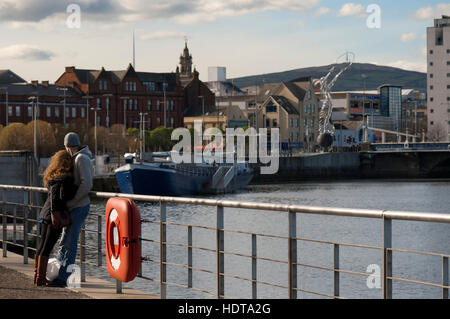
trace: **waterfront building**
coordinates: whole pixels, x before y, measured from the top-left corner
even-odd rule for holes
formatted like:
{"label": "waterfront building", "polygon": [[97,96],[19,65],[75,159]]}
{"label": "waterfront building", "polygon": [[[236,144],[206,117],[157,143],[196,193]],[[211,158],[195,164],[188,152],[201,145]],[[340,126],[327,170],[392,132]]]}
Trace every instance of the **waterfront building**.
{"label": "waterfront building", "polygon": [[450,140],[450,16],[443,15],[442,18],[434,19],[434,27],[427,27],[427,95],[428,99],[427,103],[428,123],[428,137],[433,140]]}
{"label": "waterfront building", "polygon": [[258,103],[255,114],[249,114],[250,123],[256,123],[256,128],[280,128],[280,141],[282,149],[303,149],[313,150],[317,148],[317,139],[319,127],[318,117],[319,113],[319,99],[314,93],[314,88],[310,77],[306,77],[287,82],[266,84],[260,88],[260,92],[256,98],[257,103]]}
{"label": "waterfront building", "polygon": [[[73,66],[66,67],[65,71],[54,83],[59,86],[71,87],[81,92],[85,98],[85,106],[89,105],[89,117],[91,125],[94,125],[94,108],[98,109],[97,114],[97,125],[108,127],[115,124],[125,124],[126,128],[140,128],[140,113],[146,113],[144,128],[150,130],[164,125],[164,118],[166,118],[166,126],[171,127],[183,126],[183,91],[175,73],[162,73],[136,72],[130,63],[126,70],[110,71],[103,68],[99,70],[79,69]],[[166,104],[166,112],[163,111]]]}
{"label": "waterfront building", "polygon": [[63,90],[59,87],[46,81],[39,82],[34,80],[28,83],[15,73],[9,70],[0,71],[0,123],[4,126],[15,122],[27,124],[33,120],[35,115],[37,120],[42,120],[51,124],[58,123],[69,123],[76,119],[85,119],[87,115],[84,101],[82,98],[83,94],[74,88],[68,87]]}

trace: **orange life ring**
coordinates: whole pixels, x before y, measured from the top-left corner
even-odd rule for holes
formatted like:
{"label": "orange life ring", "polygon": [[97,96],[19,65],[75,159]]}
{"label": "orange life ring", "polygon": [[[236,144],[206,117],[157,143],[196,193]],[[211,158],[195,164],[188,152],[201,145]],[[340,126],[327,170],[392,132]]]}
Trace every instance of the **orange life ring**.
{"label": "orange life ring", "polygon": [[141,234],[140,221],[140,215],[137,207],[133,201],[129,199],[115,197],[108,200],[106,207],[106,220],[105,224],[106,232],[106,259],[108,272],[110,276],[123,282],[128,282],[133,280],[138,273],[141,265],[141,249],[139,239]]}

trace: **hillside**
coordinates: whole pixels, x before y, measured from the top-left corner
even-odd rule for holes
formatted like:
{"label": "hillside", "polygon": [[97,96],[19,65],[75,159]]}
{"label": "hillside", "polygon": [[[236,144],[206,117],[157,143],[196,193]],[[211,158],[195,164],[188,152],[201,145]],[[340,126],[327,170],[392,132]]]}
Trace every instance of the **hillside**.
{"label": "hillside", "polygon": [[[343,73],[334,86],[333,91],[362,90],[364,86],[361,74],[367,74],[366,85],[366,90],[376,89],[383,84],[399,85],[406,89],[408,88],[417,89],[426,93],[426,73],[411,71],[390,67],[371,64],[354,63],[345,73]],[[309,76],[315,78],[319,78],[326,74],[333,65],[324,66],[303,68],[287,71],[275,73],[251,76],[243,77],[232,79],[235,85],[241,88],[249,86],[262,85],[265,83],[272,83],[292,80],[298,78]],[[336,70],[342,69],[342,65],[337,65]]]}

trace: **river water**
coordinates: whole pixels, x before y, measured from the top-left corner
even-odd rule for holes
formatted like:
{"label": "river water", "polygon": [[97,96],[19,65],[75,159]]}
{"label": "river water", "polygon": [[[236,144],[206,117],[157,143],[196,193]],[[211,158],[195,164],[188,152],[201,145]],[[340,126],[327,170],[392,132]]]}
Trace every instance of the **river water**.
{"label": "river water", "polygon": [[[339,207],[446,213],[450,213],[450,180],[392,181],[379,180],[359,181],[307,182],[293,184],[253,185],[239,193],[207,197],[214,199],[225,199],[250,202]],[[382,247],[382,222],[375,219],[297,214],[297,237],[320,240]],[[450,224],[444,224],[401,221],[392,221],[393,247],[446,254],[450,254]],[[268,212],[224,208],[224,229],[283,236],[288,236],[288,213]],[[405,253],[393,252],[393,276],[403,278],[441,284],[442,258]],[[340,246],[340,269],[370,274],[382,264],[382,252],[378,250]],[[167,220],[171,222],[216,227],[216,207],[169,205],[167,209]],[[380,298],[382,293],[375,280],[368,280],[368,276],[340,273],[340,295],[347,298]],[[333,245],[298,241],[298,263],[333,268]],[[298,266],[298,288],[333,295],[333,272]],[[284,286],[288,283],[288,264],[258,260],[257,267],[258,280]],[[440,298],[442,289],[409,283],[393,281],[393,298]],[[287,240],[257,236],[257,256],[287,261]],[[251,279],[251,258],[226,254],[225,259],[225,273]],[[251,235],[225,232],[225,251],[251,255]],[[225,277],[225,296],[237,298],[251,298],[251,282]],[[193,249],[193,266],[216,272],[216,256],[213,252]],[[195,288],[216,292],[216,275],[205,272],[193,271],[193,284]],[[215,231],[193,228],[193,245],[215,249]],[[215,298],[207,294],[168,285],[167,294],[168,298]],[[167,242],[187,244],[187,227],[167,225]],[[287,289],[258,284],[258,298],[288,298]],[[167,281],[187,285],[188,269],[167,265]],[[187,247],[168,246],[167,257],[169,263],[187,264]],[[123,285],[159,295],[159,284],[138,278]],[[159,221],[159,204],[138,203],[142,219]],[[159,243],[144,242],[142,255],[159,261]],[[159,224],[145,223],[143,227],[143,238],[159,240]],[[159,280],[159,263],[144,262],[142,275]],[[88,266],[88,274],[108,279],[109,275],[104,269]],[[104,214],[105,201],[94,201],[91,211]],[[97,229],[97,220],[93,215],[88,218],[88,229]],[[87,244],[96,245],[96,235],[87,232]],[[316,295],[299,292],[298,298],[324,298]],[[88,260],[96,261],[96,251],[88,251]]]}

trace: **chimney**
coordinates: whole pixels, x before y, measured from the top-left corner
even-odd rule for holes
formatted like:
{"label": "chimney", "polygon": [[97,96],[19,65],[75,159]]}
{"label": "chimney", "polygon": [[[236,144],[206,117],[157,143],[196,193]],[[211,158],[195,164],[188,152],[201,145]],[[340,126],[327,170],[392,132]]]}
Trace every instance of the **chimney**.
{"label": "chimney", "polygon": [[42,81],[41,84],[46,87],[50,86],[49,85],[49,81],[48,80],[46,81]]}
{"label": "chimney", "polygon": [[31,83],[33,86],[37,87],[38,85],[38,80],[32,80]]}
{"label": "chimney", "polygon": [[69,66],[65,68],[65,72],[68,73],[74,73],[75,69],[75,66]]}

